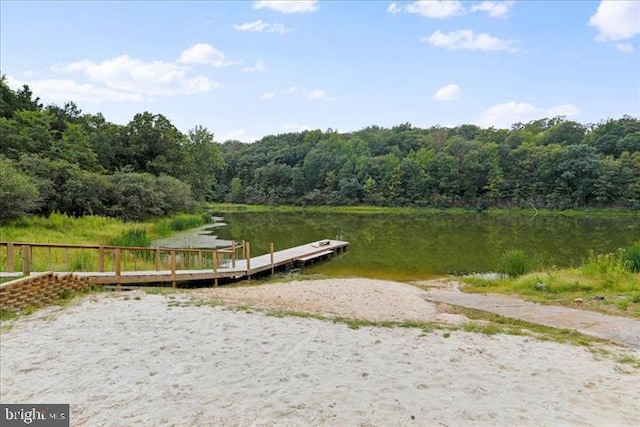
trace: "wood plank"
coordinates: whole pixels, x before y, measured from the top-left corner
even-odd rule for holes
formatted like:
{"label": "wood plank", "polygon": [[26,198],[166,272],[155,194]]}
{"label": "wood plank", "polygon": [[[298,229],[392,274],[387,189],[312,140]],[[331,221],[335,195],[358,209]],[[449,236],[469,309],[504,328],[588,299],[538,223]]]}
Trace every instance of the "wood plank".
{"label": "wood plank", "polygon": [[296,261],[306,261],[338,253],[348,248],[349,243],[344,241],[330,240],[324,240],[289,248],[249,258],[250,250],[247,243],[247,258],[237,260],[229,266],[221,266],[214,262],[214,268],[205,269],[177,270],[174,255],[169,270],[140,271],[124,271],[120,268],[121,255],[116,248],[115,272],[73,272],[74,275],[87,278],[91,284],[137,284],[159,282],[169,282],[173,283],[193,280],[204,281],[211,281],[223,278],[239,279],[249,277],[255,274],[289,265],[294,265]]}

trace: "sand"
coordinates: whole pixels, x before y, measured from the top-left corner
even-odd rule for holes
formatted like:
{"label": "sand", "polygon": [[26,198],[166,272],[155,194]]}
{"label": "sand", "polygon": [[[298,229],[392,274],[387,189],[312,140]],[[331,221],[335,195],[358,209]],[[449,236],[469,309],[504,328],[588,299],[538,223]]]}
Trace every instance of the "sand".
{"label": "sand", "polygon": [[[207,426],[214,425],[247,426],[456,426],[475,425],[520,426],[628,426],[640,424],[640,370],[616,361],[617,356],[595,353],[585,348],[515,336],[500,335],[488,336],[460,331],[425,333],[419,329],[367,327],[354,330],[343,324],[297,317],[272,317],[256,311],[235,310],[196,302],[222,299],[267,307],[348,316],[366,315],[375,320],[435,319],[444,313],[418,297],[420,290],[391,282],[358,279],[286,283],[249,288],[202,290],[165,295],[152,295],[139,291],[88,296],[65,308],[51,307],[15,321],[8,331],[5,324],[0,345],[0,400],[4,403],[70,403],[73,426]],[[636,351],[610,348],[610,352],[640,357]],[[357,301],[364,293],[370,299]]]}

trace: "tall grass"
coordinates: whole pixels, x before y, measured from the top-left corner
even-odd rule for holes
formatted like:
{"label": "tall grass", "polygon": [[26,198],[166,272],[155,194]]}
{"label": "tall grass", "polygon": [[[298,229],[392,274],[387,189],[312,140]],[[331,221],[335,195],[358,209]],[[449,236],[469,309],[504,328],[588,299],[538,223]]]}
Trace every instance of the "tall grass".
{"label": "tall grass", "polygon": [[108,241],[108,245],[114,246],[135,247],[147,247],[151,246],[151,239],[147,235],[147,230],[141,227],[128,230],[112,238]]}
{"label": "tall grass", "polygon": [[471,291],[506,293],[515,293],[527,299],[538,301],[555,301],[561,304],[576,305],[586,308],[591,308],[609,313],[629,315],[633,317],[640,317],[640,276],[636,261],[640,260],[640,244],[636,243],[629,248],[621,249],[615,253],[603,254],[590,253],[578,267],[562,269],[536,264],[536,257],[527,257],[523,251],[514,250],[506,252],[501,259],[501,271],[510,276],[495,280],[491,280],[479,278],[465,279],[468,285],[465,289]]}
{"label": "tall grass", "polygon": [[640,242],[636,242],[636,243],[622,252],[621,259],[624,266],[629,270],[636,273],[640,272]]}
{"label": "tall grass", "polygon": [[0,240],[14,242],[37,243],[82,244],[107,244],[111,238],[132,228],[143,226],[143,223],[126,223],[117,219],[99,216],[86,216],[77,218],[57,213],[53,213],[47,217],[27,217],[3,225],[0,229]]}
{"label": "tall grass", "polygon": [[500,256],[498,271],[511,277],[517,277],[522,275],[528,271],[529,267],[527,258],[523,250],[512,249],[507,251]]}
{"label": "tall grass", "polygon": [[154,235],[160,237],[166,237],[177,231],[182,231],[197,227],[211,222],[211,216],[207,214],[198,215],[192,214],[182,214],[173,217],[161,219],[154,224],[151,230]]}
{"label": "tall grass", "polygon": [[58,213],[53,213],[47,217],[26,217],[3,225],[0,229],[0,240],[13,242],[40,243],[107,245],[140,246],[149,246],[148,242],[161,237],[167,237],[176,231],[180,231],[200,226],[211,221],[211,217],[207,214],[200,215],[188,214],[182,214],[171,217],[145,222],[126,222],[113,218],[98,216],[86,216],[78,218]]}

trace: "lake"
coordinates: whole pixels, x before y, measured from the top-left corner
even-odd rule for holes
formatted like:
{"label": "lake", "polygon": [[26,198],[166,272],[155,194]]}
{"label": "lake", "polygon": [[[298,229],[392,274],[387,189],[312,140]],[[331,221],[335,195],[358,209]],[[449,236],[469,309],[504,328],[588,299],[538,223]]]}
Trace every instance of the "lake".
{"label": "lake", "polygon": [[581,261],[592,251],[599,253],[611,252],[640,240],[640,217],[589,217],[539,216],[532,218],[520,215],[456,214],[384,213],[380,214],[299,212],[227,212],[215,214],[224,218],[225,226],[214,228],[212,232],[221,239],[250,241],[253,256],[269,252],[269,243],[274,243],[276,250],[322,239],[341,239],[350,242],[350,249],[343,255],[306,269],[304,273],[320,273],[332,276],[343,275],[402,280],[426,279],[445,274],[465,274],[496,271],[500,254],[510,249],[522,249],[529,255],[551,258],[556,266],[571,266]]}

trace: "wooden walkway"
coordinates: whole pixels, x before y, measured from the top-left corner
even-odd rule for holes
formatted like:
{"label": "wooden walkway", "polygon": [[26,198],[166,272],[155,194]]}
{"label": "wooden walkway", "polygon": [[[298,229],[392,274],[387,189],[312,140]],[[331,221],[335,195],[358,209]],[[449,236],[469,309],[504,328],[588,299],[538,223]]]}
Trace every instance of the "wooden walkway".
{"label": "wooden walkway", "polygon": [[[303,266],[321,260],[329,258],[348,249],[349,243],[345,241],[335,240],[322,240],[290,248],[244,259],[228,259],[224,262],[211,268],[201,269],[167,269],[136,271],[76,271],[69,273],[79,277],[86,277],[91,284],[109,285],[136,284],[168,282],[175,286],[177,282],[196,281],[209,281],[217,286],[219,280],[242,280],[260,274],[267,274],[286,269]],[[21,276],[21,273],[9,273],[13,275]],[[9,274],[3,273],[6,278]]]}

